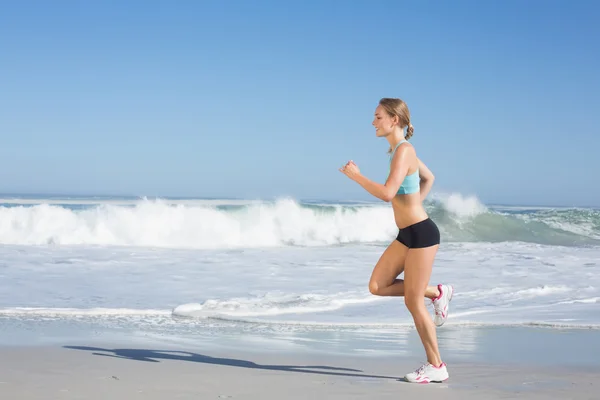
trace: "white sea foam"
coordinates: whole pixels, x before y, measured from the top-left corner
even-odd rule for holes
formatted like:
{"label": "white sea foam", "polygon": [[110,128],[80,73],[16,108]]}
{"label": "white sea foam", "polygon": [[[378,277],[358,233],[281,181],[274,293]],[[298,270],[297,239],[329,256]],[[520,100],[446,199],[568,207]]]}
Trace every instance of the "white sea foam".
{"label": "white sea foam", "polygon": [[[147,249],[127,247],[40,247],[4,246],[0,248],[1,272],[5,282],[10,282],[0,294],[0,315],[13,316],[94,317],[157,317],[213,318],[270,323],[285,321],[289,323],[357,325],[366,324],[410,324],[412,320],[401,299],[374,296],[369,293],[367,285],[371,271],[384,247],[363,245],[339,247],[250,249],[226,251],[219,250]],[[459,243],[443,245],[431,281],[453,283],[456,289],[449,323],[464,324],[561,323],[568,317],[574,326],[600,324],[597,313],[591,312],[600,297],[600,276],[596,262],[600,255],[600,248],[571,248],[509,243]]]}
{"label": "white sea foam", "polygon": [[0,207],[0,243],[34,245],[57,244],[63,245],[80,244],[208,248],[265,247],[288,245],[324,245],[354,242],[388,241],[393,235],[395,229],[390,207],[363,207],[359,209],[337,206],[314,208],[300,206],[295,200],[283,199],[273,203],[252,204],[242,208],[224,209],[208,206],[171,205],[160,201],[142,201],[131,207],[106,205],[80,210],[74,210],[54,205],[43,204],[30,207]]}
{"label": "white sea foam", "polygon": [[[90,330],[116,329],[138,335],[163,335],[168,338],[201,331],[218,337],[226,329],[228,336],[251,331],[264,338],[317,330],[360,330],[361,334],[379,341],[384,330],[414,327],[402,299],[373,296],[367,291],[371,270],[396,232],[389,204],[301,204],[288,198],[277,201],[230,205],[173,205],[147,199],[125,206],[106,204],[76,208],[50,204],[0,207],[0,275],[5,283],[0,294],[0,319],[20,329],[28,323],[61,322],[70,330],[74,324],[89,324]],[[526,210],[531,220],[482,209],[479,202],[456,196],[427,205],[445,234],[430,281],[453,283],[456,289],[447,326],[514,326],[599,328],[600,269],[600,247],[595,245],[575,246],[540,244],[544,241],[573,237],[540,222],[535,210]],[[585,218],[579,211],[565,210],[565,218]],[[498,235],[499,241],[473,239]],[[530,236],[538,242],[515,241]],[[466,236],[468,240],[451,242]]]}
{"label": "white sea foam", "polygon": [[63,317],[84,317],[97,316],[116,317],[139,316],[160,316],[171,315],[170,310],[140,309],[114,308],[93,308],[89,309],[71,308],[50,308],[28,307],[16,307],[0,309],[0,315],[9,316],[20,316]]}
{"label": "white sea foam", "polygon": [[364,304],[378,301],[378,298],[369,295],[363,291],[356,293],[312,294],[291,295],[268,293],[264,296],[249,298],[236,298],[224,300],[210,299],[202,303],[190,303],[177,306],[173,311],[173,315],[188,317],[251,317],[274,316],[289,314],[314,314],[337,310],[349,305]]}
{"label": "white sea foam", "polygon": [[[391,207],[381,203],[348,204],[300,203],[291,198],[268,202],[241,202],[234,204],[214,200],[212,204],[202,202],[181,204],[160,200],[141,200],[126,206],[110,203],[97,205],[89,204],[69,205],[47,204],[0,206],[0,244],[35,245],[102,245],[210,249],[293,246],[322,246],[355,243],[389,243],[397,232]],[[529,241],[546,244],[574,245],[581,244],[600,244],[600,234],[594,226],[600,221],[600,214],[592,210],[590,215],[569,211],[565,214],[551,214],[548,224],[536,214],[530,214],[526,217],[501,214],[487,208],[474,197],[463,197],[459,193],[439,197],[426,207],[443,234],[443,241]],[[569,224],[579,226],[578,230],[566,228]]]}
{"label": "white sea foam", "polygon": [[464,196],[458,193],[445,194],[447,195],[439,194],[433,197],[441,202],[446,210],[450,213],[462,218],[473,217],[488,211],[488,208],[483,204],[482,204],[476,196]]}

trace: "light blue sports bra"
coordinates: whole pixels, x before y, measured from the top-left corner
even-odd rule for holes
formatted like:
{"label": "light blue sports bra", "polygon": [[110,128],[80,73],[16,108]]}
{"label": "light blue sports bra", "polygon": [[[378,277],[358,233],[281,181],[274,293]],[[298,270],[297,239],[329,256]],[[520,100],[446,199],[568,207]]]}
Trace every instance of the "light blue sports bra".
{"label": "light blue sports bra", "polygon": [[[403,181],[397,193],[398,194],[410,194],[415,193],[420,191],[420,183],[419,170],[417,166],[417,170],[412,174],[406,176]],[[395,152],[399,145],[408,141],[403,138],[396,146],[390,156],[390,167],[388,171],[388,177],[391,170],[391,162],[393,158]]]}

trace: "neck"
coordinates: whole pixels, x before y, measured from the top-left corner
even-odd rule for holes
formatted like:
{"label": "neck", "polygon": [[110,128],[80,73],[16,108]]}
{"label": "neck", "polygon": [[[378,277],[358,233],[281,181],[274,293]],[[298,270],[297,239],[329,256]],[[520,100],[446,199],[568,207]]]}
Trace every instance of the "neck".
{"label": "neck", "polygon": [[387,136],[386,138],[388,141],[392,149],[396,147],[400,141],[404,140],[404,136],[403,131],[398,128],[396,128],[393,133]]}

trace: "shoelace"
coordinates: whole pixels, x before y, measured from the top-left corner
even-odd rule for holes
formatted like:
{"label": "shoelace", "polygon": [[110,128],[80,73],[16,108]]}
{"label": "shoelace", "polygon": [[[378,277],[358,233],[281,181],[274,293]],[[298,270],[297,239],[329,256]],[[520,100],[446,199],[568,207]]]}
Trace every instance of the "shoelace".
{"label": "shoelace", "polygon": [[424,364],[415,371],[417,375],[422,375],[425,371],[425,369],[428,365],[428,363],[426,363]]}

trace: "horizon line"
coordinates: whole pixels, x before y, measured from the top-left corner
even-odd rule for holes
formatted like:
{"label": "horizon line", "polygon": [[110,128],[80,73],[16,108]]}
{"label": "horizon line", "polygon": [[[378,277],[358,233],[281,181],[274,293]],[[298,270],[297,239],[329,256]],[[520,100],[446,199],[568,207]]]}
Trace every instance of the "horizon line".
{"label": "horizon line", "polygon": [[[11,196],[13,200],[23,199],[36,200],[65,199],[72,198],[89,199],[93,198],[114,199],[127,199],[131,200],[147,198],[152,199],[181,200],[232,200],[239,201],[274,200],[286,198],[291,198],[300,202],[307,201],[320,201],[346,203],[369,203],[367,202],[387,204],[380,200],[351,199],[304,197],[297,197],[289,195],[285,195],[258,197],[205,196],[155,195],[140,195],[126,194],[88,193],[84,194],[80,193],[16,192],[0,192],[0,200],[8,200]],[[475,197],[484,205],[494,207],[536,207],[577,208],[586,208],[599,209],[600,205],[562,204],[511,203],[497,203],[491,202],[487,203],[481,200],[475,195],[465,195],[465,197]]]}

